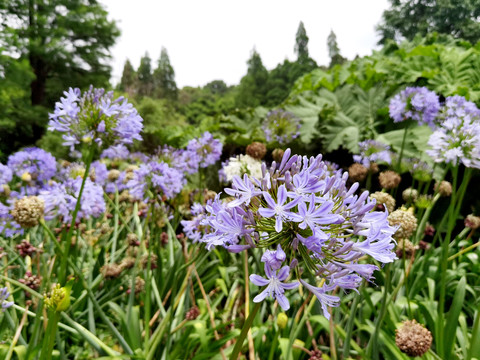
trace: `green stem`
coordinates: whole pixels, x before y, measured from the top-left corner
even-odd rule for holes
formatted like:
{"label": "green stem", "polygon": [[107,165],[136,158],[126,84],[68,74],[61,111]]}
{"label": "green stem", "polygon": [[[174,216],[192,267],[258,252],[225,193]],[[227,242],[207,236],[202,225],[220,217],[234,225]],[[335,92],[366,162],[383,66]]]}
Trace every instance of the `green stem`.
{"label": "green stem", "polygon": [[356,294],[352,303],[350,312],[348,320],[346,327],[346,334],[344,342],[343,354],[343,358],[346,359],[350,356],[351,337],[352,337],[354,323],[356,310],[358,306],[360,298],[360,294]]}
{"label": "green stem", "polygon": [[366,358],[371,359],[378,359],[378,340],[379,334],[381,327],[387,308],[388,301],[387,300],[387,296],[389,292],[391,276],[391,265],[390,263],[385,266],[385,272],[384,289],[380,311],[375,321],[374,331],[372,336],[367,346],[366,354]]}
{"label": "green stem", "polygon": [[407,125],[404,129],[404,131],[402,143],[400,153],[398,160],[397,166],[396,167],[396,171],[399,173],[401,173],[401,163],[403,156],[406,139],[407,135],[407,131],[409,126]]}
{"label": "green stem", "polygon": [[[261,305],[261,303],[260,302],[255,305],[250,314],[246,320],[232,352],[230,356],[230,360],[237,360],[243,344],[248,332],[252,325],[255,317]],[[247,302],[250,299],[246,299]]]}
{"label": "green stem", "polygon": [[76,222],[76,218],[81,206],[81,199],[84,189],[87,177],[88,179],[90,169],[94,154],[94,148],[91,148],[87,157],[85,172],[82,181],[77,200],[72,216],[72,219],[66,237],[63,238],[64,244],[64,248],[63,255],[61,260],[61,264],[60,271],[58,275],[58,281],[61,285],[65,282],[67,270],[68,258],[71,246],[71,241],[73,234],[74,229]]}
{"label": "green stem", "polygon": [[55,310],[49,310],[48,318],[48,322],[46,331],[46,335],[44,339],[41,353],[40,360],[49,360],[52,358],[52,354],[55,343],[55,337],[58,326],[58,322],[60,317],[59,313]]}
{"label": "green stem", "polygon": [[446,260],[450,261],[453,260],[458,257],[465,253],[470,251],[471,250],[475,249],[476,247],[480,246],[480,241],[478,241],[478,242],[464,249],[463,249],[457,253],[447,258],[449,259]]}

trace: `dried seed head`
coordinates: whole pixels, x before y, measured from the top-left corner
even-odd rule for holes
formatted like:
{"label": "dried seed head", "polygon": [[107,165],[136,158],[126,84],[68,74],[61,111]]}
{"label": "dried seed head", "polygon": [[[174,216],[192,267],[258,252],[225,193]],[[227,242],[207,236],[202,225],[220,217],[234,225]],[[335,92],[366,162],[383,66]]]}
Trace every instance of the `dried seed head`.
{"label": "dried seed head", "polygon": [[465,218],[464,222],[465,226],[470,228],[473,229],[478,229],[480,226],[480,217],[476,216],[472,214],[470,214]]}
{"label": "dried seed head", "polygon": [[387,190],[393,189],[397,187],[401,181],[401,179],[400,175],[393,171],[389,170],[382,172],[379,175],[379,182],[382,188],[383,188]]}
{"label": "dried seed head", "polygon": [[363,181],[366,177],[368,172],[368,170],[364,165],[357,163],[353,163],[349,168],[348,170],[350,179],[354,182],[359,182]]}
{"label": "dried seed head", "polygon": [[194,320],[200,315],[200,311],[198,307],[196,306],[194,306],[188,310],[185,316],[185,319],[188,320]]}
{"label": "dried seed head", "polygon": [[214,200],[217,194],[216,192],[211,190],[205,189],[204,192],[204,198],[205,202],[209,200]]}
{"label": "dried seed head", "polygon": [[127,241],[129,246],[139,246],[140,244],[140,243],[136,234],[132,233],[128,233],[130,234],[127,234]]}
{"label": "dried seed head", "polygon": [[132,257],[126,257],[121,261],[120,265],[122,268],[123,269],[130,269],[134,267],[136,259]]}
{"label": "dried seed head", "polygon": [[284,150],[277,148],[273,150],[272,153],[273,160],[277,162],[278,163],[280,163],[282,159],[284,154]]}
{"label": "dried seed head", "polygon": [[377,209],[382,209],[379,207],[385,205],[389,213],[391,213],[394,211],[396,203],[395,199],[389,194],[385,192],[374,192],[376,193],[370,194],[370,198],[375,199],[376,203]]}
{"label": "dried seed head", "polygon": [[107,264],[109,265],[104,265],[100,270],[103,275],[106,279],[110,279],[117,278],[119,277],[123,269],[123,267],[117,264]]}
{"label": "dried seed head", "polygon": [[[26,271],[24,278],[19,280],[19,282],[25,285],[34,290],[40,289],[39,288],[41,284],[41,277],[36,275],[33,275],[30,271]],[[26,292],[27,296],[31,294],[28,292]]]}
{"label": "dried seed head", "polygon": [[265,145],[265,144],[258,142],[252,142],[251,144],[247,146],[246,150],[246,154],[256,159],[261,160],[266,155],[267,149]]}
{"label": "dried seed head", "polygon": [[418,196],[419,195],[417,190],[412,188],[406,188],[402,193],[402,197],[404,201],[409,202],[414,202],[417,200]]}
{"label": "dried seed head", "polygon": [[16,222],[23,228],[30,228],[36,226],[43,215],[44,211],[44,200],[39,198],[35,196],[27,196],[15,202],[14,209],[10,212]]}
{"label": "dried seed head", "polygon": [[396,330],[396,335],[395,340],[396,344],[401,351],[411,357],[421,356],[427,352],[431,346],[432,342],[432,336],[429,330],[414,320],[408,320],[403,322],[400,328]]}
{"label": "dried seed head", "polygon": [[410,211],[403,209],[397,209],[388,216],[388,220],[391,226],[399,225],[399,226],[396,232],[393,236],[396,239],[409,239],[414,232],[417,228],[417,219]]}
{"label": "dried seed head", "polygon": [[437,182],[434,187],[434,190],[439,192],[438,193],[442,196],[445,197],[447,197],[451,196],[452,192],[452,186],[450,182],[446,181],[442,181],[439,183]]}
{"label": "dried seed head", "polygon": [[19,253],[21,257],[32,256],[34,253],[39,252],[39,249],[38,249],[26,240],[24,240],[26,239],[22,240],[20,244],[18,244],[15,246]]}
{"label": "dried seed head", "polygon": [[402,258],[403,258],[405,253],[405,258],[410,258],[414,255],[415,251],[415,247],[413,243],[407,239],[402,239],[398,241],[395,252],[396,252],[397,257]]}
{"label": "dried seed head", "polygon": [[153,269],[157,268],[157,262],[158,258],[157,255],[153,254],[148,255],[148,253],[141,258],[141,265],[143,269],[145,269],[147,268],[149,259],[150,259],[150,268]]}
{"label": "dried seed head", "polygon": [[319,349],[315,349],[315,350],[310,351],[310,356],[308,360],[323,360],[322,353]]}
{"label": "dried seed head", "polygon": [[121,173],[120,172],[119,170],[113,169],[108,172],[108,180],[114,182],[112,181],[116,181],[119,178]]}
{"label": "dried seed head", "polygon": [[427,224],[424,231],[424,236],[433,237],[435,233],[435,229],[431,224],[427,222]]}
{"label": "dried seed head", "polygon": [[377,163],[372,163],[374,162],[370,163],[369,171],[374,174],[378,173],[379,171],[379,167]]}

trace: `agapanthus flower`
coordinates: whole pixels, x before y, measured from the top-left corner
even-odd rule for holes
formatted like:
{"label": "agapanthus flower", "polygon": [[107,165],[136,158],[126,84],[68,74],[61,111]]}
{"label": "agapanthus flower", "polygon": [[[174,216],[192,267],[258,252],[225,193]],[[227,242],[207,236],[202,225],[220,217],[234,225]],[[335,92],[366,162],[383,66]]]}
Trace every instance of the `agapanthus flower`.
{"label": "agapanthus flower", "polygon": [[462,163],[467,167],[476,168],[480,168],[480,110],[471,102],[460,96],[447,97],[447,100],[439,116],[441,122],[429,139],[428,144],[433,148],[425,152],[437,163],[443,162],[455,165]]}
{"label": "agapanthus flower", "polygon": [[[228,202],[221,201],[219,196],[208,203],[197,230],[204,233],[199,241],[206,244],[207,250],[220,245],[234,253],[254,247],[263,248],[266,278],[256,275],[250,280],[259,286],[267,286],[255,301],[260,301],[269,296],[275,298],[285,310],[289,305],[284,291],[297,286],[285,282],[291,271],[298,266],[305,270],[292,272],[299,281],[321,301],[324,315],[328,317],[327,306],[338,306],[340,298],[327,294],[337,286],[346,290],[355,290],[360,284],[362,278],[371,281],[378,267],[361,261],[366,255],[382,263],[392,262],[396,257],[394,250],[395,242],[392,237],[397,227],[389,225],[386,212],[373,211],[376,201],[369,198],[367,190],[357,196],[358,182],[347,188],[348,173],[338,171],[332,174],[320,156],[308,158],[295,155],[288,149],[280,163],[273,163],[269,169],[263,164],[261,178],[243,177],[234,177],[231,187],[224,190],[235,199]],[[312,285],[312,278],[321,283],[319,287]],[[309,281],[302,279],[309,274]]]}
{"label": "agapanthus flower", "polygon": [[0,288],[0,299],[2,311],[4,311],[8,308],[12,306],[15,303],[12,301],[7,301],[10,296],[10,294],[7,287],[2,287],[4,288]]}
{"label": "agapanthus flower", "polygon": [[275,143],[279,145],[285,145],[290,143],[300,135],[301,120],[292,113],[281,109],[276,109],[269,112],[264,119],[262,126],[267,142],[271,143]]}
{"label": "agapanthus flower", "polygon": [[101,153],[100,158],[106,158],[112,160],[123,160],[127,159],[130,155],[130,153],[126,146],[123,144],[119,144],[117,145],[113,145],[106,149]]}
{"label": "agapanthus flower", "polygon": [[69,223],[72,219],[72,215],[76,205],[77,201],[80,201],[80,208],[76,218],[77,222],[83,219],[88,219],[92,217],[97,218],[105,212],[106,206],[103,189],[101,186],[94,183],[87,177],[81,198],[82,199],[78,199],[82,181],[80,176],[75,178],[71,178],[61,183],[53,182],[48,187],[41,191],[39,197],[45,201],[45,219],[48,220],[58,217],[65,223]]}
{"label": "agapanthus flower", "polygon": [[[132,179],[128,181],[126,187],[132,196],[138,200],[147,200],[154,194],[164,195],[167,199],[171,199],[180,192],[185,184],[185,179],[182,173],[175,169],[168,166],[165,162],[160,162],[152,161],[141,165],[138,169],[133,171]],[[147,194],[150,189],[151,194]]]}
{"label": "agapanthus flower", "polygon": [[353,159],[356,163],[360,163],[368,169],[370,169],[371,163],[386,164],[391,164],[392,158],[390,147],[387,145],[375,140],[367,140],[359,143],[360,155],[353,155]]}
{"label": "agapanthus flower", "polygon": [[230,157],[227,161],[222,164],[222,168],[219,172],[219,176],[222,181],[227,182],[231,182],[236,175],[241,177],[245,174],[250,175],[257,178],[261,177],[262,173],[261,166],[262,166],[262,162],[248,155],[242,154],[234,157]]}
{"label": "agapanthus flower", "polygon": [[23,230],[20,225],[15,222],[11,213],[13,209],[13,204],[9,205],[6,205],[0,202],[0,235],[4,236],[5,238],[9,238],[19,234],[23,234]]}
{"label": "agapanthus flower", "polygon": [[410,119],[417,121],[421,125],[425,124],[433,127],[435,119],[440,109],[440,104],[438,95],[424,87],[408,87],[392,98],[390,102],[389,109],[390,116],[394,119],[394,122],[401,122],[405,120]]}
{"label": "agapanthus flower", "polygon": [[143,128],[142,119],[135,108],[125,98],[121,97],[114,99],[112,91],[106,93],[104,89],[91,88],[82,94],[78,87],[64,92],[64,96],[55,105],[54,113],[49,115],[50,120],[47,129],[63,132],[64,145],[69,147],[73,151],[75,146],[83,142],[90,142],[116,144],[130,144],[135,140],[142,140],[140,133]]}
{"label": "agapanthus flower", "polygon": [[7,166],[0,163],[0,193],[4,192],[3,191],[3,185],[7,185],[12,179],[13,177],[13,173],[11,169]]}
{"label": "agapanthus flower", "polygon": [[198,149],[194,150],[177,149],[167,145],[165,145],[157,150],[156,155],[158,161],[164,162],[170,166],[181,172],[185,174],[193,174],[198,172],[199,164],[201,160],[201,156],[197,152]]}
{"label": "agapanthus flower", "polygon": [[38,183],[46,181],[50,179],[56,174],[57,166],[55,158],[49,153],[39,148],[31,147],[15,153],[9,156],[7,164],[14,174],[23,180],[28,182],[32,181]]}
{"label": "agapanthus flower", "polygon": [[187,146],[187,150],[194,154],[198,155],[199,166],[203,168],[207,167],[214,164],[220,159],[222,152],[223,145],[218,139],[214,139],[213,135],[207,131],[199,138],[190,140]]}

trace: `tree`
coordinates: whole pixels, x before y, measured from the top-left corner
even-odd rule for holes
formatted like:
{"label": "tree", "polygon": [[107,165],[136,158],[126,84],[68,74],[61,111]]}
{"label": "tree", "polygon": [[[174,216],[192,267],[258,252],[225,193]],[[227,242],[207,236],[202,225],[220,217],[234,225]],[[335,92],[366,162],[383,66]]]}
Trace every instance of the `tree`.
{"label": "tree", "polygon": [[35,76],[30,85],[30,96],[32,105],[50,105],[56,100],[66,86],[74,86],[85,87],[91,83],[95,85],[107,85],[110,77],[110,67],[104,63],[109,57],[109,50],[114,44],[116,39],[120,34],[114,22],[107,19],[107,13],[101,4],[96,0],[0,0],[0,16],[1,22],[0,43],[6,49],[8,53],[18,55],[18,59],[27,59]]}
{"label": "tree", "polygon": [[437,32],[441,34],[449,34],[456,38],[461,38],[469,41],[474,44],[480,39],[480,0],[419,0],[415,1],[399,0],[389,0],[391,5],[390,9],[384,11],[381,23],[376,27],[377,32],[380,36],[379,44],[384,44],[390,39],[397,41],[404,39],[412,40],[417,33],[423,36],[433,32]]}
{"label": "tree", "polygon": [[309,58],[308,45],[309,38],[308,37],[303,22],[300,22],[296,35],[296,41],[295,45],[294,50],[297,55],[297,60],[300,61],[304,60]]}
{"label": "tree", "polygon": [[160,57],[158,61],[158,65],[153,74],[154,88],[155,95],[159,98],[164,98],[172,100],[176,100],[178,95],[178,89],[175,80],[175,73],[173,67],[171,66],[167,51],[163,46],[162,48]]}
{"label": "tree", "polygon": [[137,75],[132,65],[128,59],[127,59],[124,65],[124,66],[121,79],[119,86],[119,90],[128,93],[129,95],[133,95],[135,94],[135,90],[137,79]]}
{"label": "tree", "polygon": [[347,60],[340,54],[340,50],[338,46],[335,33],[334,33],[332,29],[327,39],[327,44],[330,60],[331,58],[330,67],[331,67],[337,64],[341,65],[342,64]]}
{"label": "tree", "polygon": [[260,56],[254,47],[252,51],[250,59],[247,62],[248,67],[247,74],[242,78],[238,87],[238,92],[235,101],[238,107],[253,107],[261,105],[264,103],[265,97],[267,90],[266,85],[269,75],[267,70],[264,66]]}
{"label": "tree", "polygon": [[153,92],[154,84],[152,71],[151,64],[151,59],[149,56],[148,52],[141,58],[139,68],[137,69],[138,89],[138,94],[142,96],[152,96]]}

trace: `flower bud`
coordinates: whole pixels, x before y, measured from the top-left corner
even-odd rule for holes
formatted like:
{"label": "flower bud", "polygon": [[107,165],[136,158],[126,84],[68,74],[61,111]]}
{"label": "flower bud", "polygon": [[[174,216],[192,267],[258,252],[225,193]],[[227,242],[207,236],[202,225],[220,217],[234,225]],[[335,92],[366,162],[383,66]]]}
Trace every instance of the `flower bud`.
{"label": "flower bud", "polygon": [[418,196],[419,195],[417,190],[412,188],[406,188],[402,193],[402,197],[404,201],[409,202],[414,202],[417,200]]}
{"label": "flower bud", "polygon": [[29,174],[31,173],[26,172],[21,175],[21,180],[25,182],[30,182],[32,179],[31,175]]}
{"label": "flower bud", "polygon": [[285,329],[287,325],[288,321],[288,318],[286,314],[282,312],[283,313],[279,313],[277,317],[277,326],[281,329]]}

